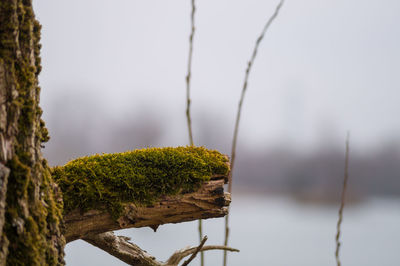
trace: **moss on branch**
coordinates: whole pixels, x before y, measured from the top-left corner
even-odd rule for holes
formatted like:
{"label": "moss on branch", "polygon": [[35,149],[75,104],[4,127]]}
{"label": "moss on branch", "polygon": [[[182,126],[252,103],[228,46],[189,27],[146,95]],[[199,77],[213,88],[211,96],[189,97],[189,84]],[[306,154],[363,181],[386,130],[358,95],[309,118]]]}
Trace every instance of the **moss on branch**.
{"label": "moss on branch", "polygon": [[169,148],[152,148],[130,151],[122,153],[95,155],[76,159],[63,166],[53,167],[52,176],[63,192],[64,202],[64,210],[67,212],[77,208],[83,211],[105,207],[111,213],[114,218],[118,218],[123,210],[125,203],[133,203],[141,205],[150,205],[162,196],[193,192],[214,175],[227,175],[229,171],[228,158],[215,150],[208,150],[202,147],[183,147]]}

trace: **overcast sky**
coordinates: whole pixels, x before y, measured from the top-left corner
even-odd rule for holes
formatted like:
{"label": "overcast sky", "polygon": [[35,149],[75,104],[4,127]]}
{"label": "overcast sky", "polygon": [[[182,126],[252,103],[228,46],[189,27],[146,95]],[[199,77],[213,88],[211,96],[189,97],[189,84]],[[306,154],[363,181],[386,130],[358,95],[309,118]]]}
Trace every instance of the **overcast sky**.
{"label": "overcast sky", "polygon": [[[325,143],[342,146],[347,130],[351,131],[353,147],[363,149],[381,145],[391,139],[400,140],[400,99],[400,1],[392,0],[369,1],[317,0],[292,1],[286,2],[263,42],[251,76],[244,106],[240,136],[242,145],[266,147],[285,144],[295,147],[316,147]],[[165,140],[165,145],[184,145],[188,143],[184,113],[185,105],[185,81],[188,47],[190,1],[175,0],[127,0],[109,1],[101,0],[70,1],[34,0],[36,14],[42,25],[42,47],[43,70],[40,77],[42,89],[41,99],[45,118],[62,115],[55,102],[65,96],[80,98],[75,107],[94,116],[100,115],[89,108],[92,103],[102,106],[102,115],[111,119],[124,120],[133,113],[144,118],[149,111],[168,124],[168,136]],[[192,105],[195,143],[200,121],[205,119],[216,126],[209,128],[210,134],[223,134],[230,141],[245,68],[256,39],[267,19],[273,12],[278,1],[234,0],[197,0],[196,27],[193,63]],[[52,124],[47,122],[51,132]]]}

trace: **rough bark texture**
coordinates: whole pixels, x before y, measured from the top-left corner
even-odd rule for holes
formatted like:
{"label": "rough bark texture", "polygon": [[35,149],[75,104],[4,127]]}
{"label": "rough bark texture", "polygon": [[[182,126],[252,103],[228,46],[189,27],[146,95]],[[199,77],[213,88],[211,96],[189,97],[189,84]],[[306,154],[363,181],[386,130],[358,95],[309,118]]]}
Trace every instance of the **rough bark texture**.
{"label": "rough bark texture", "polygon": [[7,255],[8,241],[3,232],[5,212],[6,198],[7,186],[8,178],[10,170],[6,167],[0,162],[0,265],[3,265],[5,261]]}
{"label": "rough bark texture", "polygon": [[225,176],[218,179],[207,182],[196,192],[181,195],[164,197],[153,205],[148,207],[143,207],[132,204],[126,205],[124,214],[116,220],[106,210],[93,210],[83,213],[78,209],[66,214],[64,218],[66,229],[65,235],[67,242],[82,238],[90,234],[100,233],[127,228],[148,226],[156,229],[159,225],[167,223],[176,223],[195,220],[219,217],[224,217],[227,213],[227,207],[230,202],[230,193],[224,193]]}
{"label": "rough bark texture", "polygon": [[51,265],[64,264],[63,257],[63,250],[65,242],[60,230],[60,225],[62,209],[62,201],[57,192],[57,188],[52,181],[48,166],[41,153],[41,144],[48,140],[47,130],[41,118],[42,111],[39,106],[39,98],[38,75],[41,69],[39,54],[40,24],[35,20],[31,0],[1,0],[0,5],[0,237],[0,265]]}

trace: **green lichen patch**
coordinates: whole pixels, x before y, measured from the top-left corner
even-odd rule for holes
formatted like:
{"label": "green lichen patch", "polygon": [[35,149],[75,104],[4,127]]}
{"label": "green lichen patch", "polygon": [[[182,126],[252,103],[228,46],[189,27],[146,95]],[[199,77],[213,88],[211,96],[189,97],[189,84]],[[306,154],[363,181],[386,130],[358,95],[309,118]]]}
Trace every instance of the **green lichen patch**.
{"label": "green lichen patch", "polygon": [[64,202],[64,210],[67,212],[77,208],[82,210],[97,209],[104,205],[116,219],[123,210],[124,203],[131,202],[142,205],[150,205],[161,196],[192,192],[199,188],[203,182],[209,180],[212,175],[227,175],[229,170],[228,158],[217,151],[199,147],[182,147],[168,148],[152,148],[130,151],[122,153],[95,155],[76,159],[63,166],[52,168],[52,176],[63,192]]}

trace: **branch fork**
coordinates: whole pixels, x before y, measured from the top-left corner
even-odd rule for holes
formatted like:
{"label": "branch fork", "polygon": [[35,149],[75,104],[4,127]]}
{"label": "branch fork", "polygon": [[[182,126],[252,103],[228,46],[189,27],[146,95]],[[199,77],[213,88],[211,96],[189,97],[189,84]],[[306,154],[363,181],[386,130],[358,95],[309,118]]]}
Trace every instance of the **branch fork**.
{"label": "branch fork", "polygon": [[195,258],[200,251],[215,250],[224,250],[234,252],[239,252],[239,250],[224,246],[203,246],[207,240],[207,235],[203,238],[199,246],[195,247],[188,247],[175,251],[166,262],[156,260],[156,258],[129,241],[130,238],[123,236],[117,236],[112,232],[107,232],[105,233],[88,235],[83,240],[105,251],[115,257],[123,261],[129,265],[142,266],[176,266],[187,256],[191,255],[191,257],[182,264],[182,266],[187,265]]}

